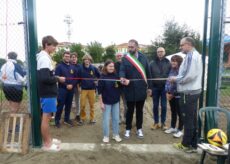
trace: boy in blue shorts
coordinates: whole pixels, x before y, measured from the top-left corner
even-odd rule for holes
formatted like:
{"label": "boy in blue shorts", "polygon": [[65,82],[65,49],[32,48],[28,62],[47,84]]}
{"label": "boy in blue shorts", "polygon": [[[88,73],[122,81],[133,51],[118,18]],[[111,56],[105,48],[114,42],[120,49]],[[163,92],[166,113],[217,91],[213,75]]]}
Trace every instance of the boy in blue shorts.
{"label": "boy in blue shorts", "polygon": [[43,49],[41,52],[36,55],[37,61],[37,70],[38,88],[38,92],[40,97],[40,101],[42,110],[42,115],[41,132],[43,140],[43,150],[48,151],[60,151],[60,146],[59,148],[60,140],[54,139],[52,139],[49,130],[49,122],[51,119],[51,113],[56,112],[57,91],[57,82],[61,82],[64,83],[65,81],[65,77],[54,76],[54,74],[51,56],[52,54],[55,50],[58,43],[52,36],[47,36],[42,39],[42,45]]}

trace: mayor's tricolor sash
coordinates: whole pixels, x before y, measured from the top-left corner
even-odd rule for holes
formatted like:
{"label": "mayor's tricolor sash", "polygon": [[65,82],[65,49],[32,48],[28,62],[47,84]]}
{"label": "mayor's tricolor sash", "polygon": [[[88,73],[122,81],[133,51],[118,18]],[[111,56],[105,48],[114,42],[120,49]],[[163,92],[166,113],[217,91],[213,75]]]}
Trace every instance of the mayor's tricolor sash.
{"label": "mayor's tricolor sash", "polygon": [[126,55],[125,56],[125,57],[137,70],[141,75],[142,77],[145,81],[147,84],[147,79],[145,69],[143,67],[142,63],[139,62],[138,59],[129,54],[128,54]]}

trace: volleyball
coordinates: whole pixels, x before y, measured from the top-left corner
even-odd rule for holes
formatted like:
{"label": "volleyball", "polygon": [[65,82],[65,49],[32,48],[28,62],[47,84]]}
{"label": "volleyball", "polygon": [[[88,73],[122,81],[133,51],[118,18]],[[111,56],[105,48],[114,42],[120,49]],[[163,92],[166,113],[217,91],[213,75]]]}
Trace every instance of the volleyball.
{"label": "volleyball", "polygon": [[227,143],[227,135],[220,129],[212,129],[208,131],[207,138],[208,142],[211,144],[219,147],[222,146]]}

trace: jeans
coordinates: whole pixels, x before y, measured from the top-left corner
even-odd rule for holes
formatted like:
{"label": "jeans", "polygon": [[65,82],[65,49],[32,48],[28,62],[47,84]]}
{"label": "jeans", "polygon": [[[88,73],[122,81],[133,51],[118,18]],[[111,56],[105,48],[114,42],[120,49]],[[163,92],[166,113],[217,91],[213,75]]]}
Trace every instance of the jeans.
{"label": "jeans", "polygon": [[177,117],[178,116],[179,121],[178,126],[178,130],[182,131],[183,129],[183,122],[181,113],[180,109],[179,100],[181,99],[173,97],[169,102],[171,110],[171,127],[174,128],[176,127]]}
{"label": "jeans", "polygon": [[133,115],[135,107],[136,107],[136,126],[137,130],[140,129],[142,129],[143,117],[143,108],[145,100],[141,101],[136,101],[138,102],[132,101],[127,101],[127,107],[128,107],[126,115],[126,130],[131,130],[132,126]]}
{"label": "jeans", "polygon": [[166,120],[167,104],[166,93],[165,88],[161,88],[153,87],[152,91],[153,97],[153,109],[154,119],[155,123],[159,123],[159,108],[158,110],[159,105],[159,101],[161,98],[161,123],[164,124]]}
{"label": "jeans", "polygon": [[64,106],[65,108],[65,112],[64,121],[69,121],[70,119],[70,114],[72,103],[73,98],[74,90],[72,90],[70,91],[64,88],[59,88],[58,90],[58,94],[57,103],[58,101],[57,107],[57,111],[55,116],[55,120],[56,124],[58,124],[61,118],[62,113]]}
{"label": "jeans", "polygon": [[105,110],[103,112],[103,135],[107,137],[109,137],[110,120],[110,116],[112,116],[112,125],[113,135],[119,135],[119,102],[116,103],[111,105],[105,104],[104,103],[105,107]]}
{"label": "jeans", "polygon": [[184,133],[183,137],[182,142],[183,145],[188,147],[191,146],[195,148],[197,148],[197,107],[198,101],[200,94],[190,95],[181,94],[180,103],[182,116],[184,124]]}

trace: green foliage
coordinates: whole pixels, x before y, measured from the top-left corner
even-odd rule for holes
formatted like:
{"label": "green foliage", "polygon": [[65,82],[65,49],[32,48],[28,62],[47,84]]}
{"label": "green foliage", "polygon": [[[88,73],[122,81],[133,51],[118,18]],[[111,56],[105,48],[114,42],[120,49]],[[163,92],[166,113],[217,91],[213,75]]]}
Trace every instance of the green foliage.
{"label": "green foliage", "polygon": [[102,58],[104,51],[104,47],[103,49],[102,44],[96,41],[92,42],[91,41],[88,45],[87,43],[87,52],[92,56],[93,60],[95,63],[99,63],[102,62]]}
{"label": "green foliage", "polygon": [[17,62],[19,65],[24,66],[24,62],[19,59],[18,58]]}
{"label": "green foliage", "polygon": [[85,53],[83,51],[83,47],[80,43],[78,44],[72,44],[70,47],[70,52],[76,52],[78,55],[78,63],[81,63],[82,61],[82,57],[83,57]]}
{"label": "green foliage", "polygon": [[2,58],[0,58],[0,67],[1,69],[2,65],[6,63],[6,60]]}
{"label": "green foliage", "polygon": [[61,49],[56,52],[55,53],[52,57],[53,61],[54,61],[58,64],[59,63],[64,59],[62,59],[63,53],[66,51],[63,49]]}
{"label": "green foliage", "polygon": [[115,54],[116,52],[115,45],[111,45],[105,48],[105,55],[103,57],[103,61],[107,61],[105,60],[110,59],[114,61],[115,61]]}
{"label": "green foliage", "polygon": [[181,26],[173,19],[166,22],[164,26],[164,30],[162,35],[158,37],[155,41],[152,41],[152,45],[150,45],[147,49],[147,56],[150,58],[156,56],[156,51],[158,47],[164,47],[166,51],[166,54],[170,55],[176,53],[180,51],[179,47],[180,45],[180,40],[184,37],[190,36],[191,37],[195,39],[195,46],[198,51],[201,52],[202,48],[202,44],[200,38],[200,34],[191,29],[185,24]]}

